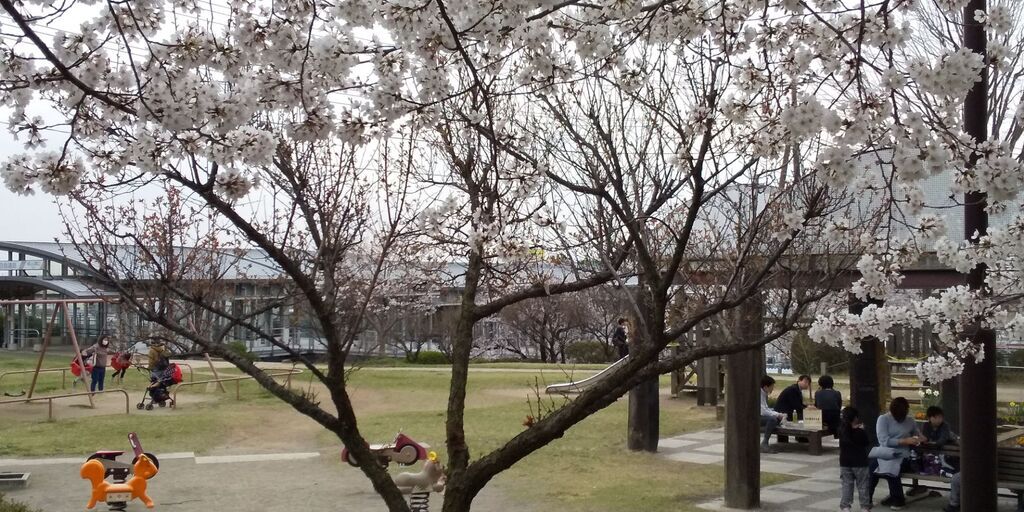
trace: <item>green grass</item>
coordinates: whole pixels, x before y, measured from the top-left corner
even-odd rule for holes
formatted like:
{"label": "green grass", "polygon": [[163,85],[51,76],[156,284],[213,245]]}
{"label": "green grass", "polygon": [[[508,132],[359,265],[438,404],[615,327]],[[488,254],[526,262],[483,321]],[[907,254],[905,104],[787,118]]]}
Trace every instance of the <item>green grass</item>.
{"label": "green grass", "polygon": [[129,449],[126,433],[137,432],[146,450],[156,453],[190,451],[201,453],[222,442],[233,415],[198,408],[192,411],[183,411],[172,418],[141,413],[126,415],[113,415],[64,419],[53,422],[33,422],[0,420],[0,429],[4,434],[0,439],[0,456],[44,456],[61,455],[70,456],[85,455],[99,449]]}
{"label": "green grass", "polygon": [[31,508],[21,503],[7,499],[3,493],[0,493],[0,512],[39,512],[39,509]]}

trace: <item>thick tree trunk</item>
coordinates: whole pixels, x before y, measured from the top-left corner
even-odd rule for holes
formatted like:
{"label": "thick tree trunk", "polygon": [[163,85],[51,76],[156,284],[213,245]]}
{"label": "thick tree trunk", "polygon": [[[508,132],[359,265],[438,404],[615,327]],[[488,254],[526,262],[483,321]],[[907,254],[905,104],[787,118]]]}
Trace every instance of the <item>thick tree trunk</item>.
{"label": "thick tree trunk", "polygon": [[[762,374],[763,356],[760,347],[727,356],[725,464],[727,468],[725,487],[725,503],[728,508],[752,509],[760,506],[760,462],[759,439],[760,421],[757,413],[759,405],[760,379]],[[751,297],[728,316],[736,319],[732,322],[733,332],[740,333],[746,342],[759,339],[764,335],[763,307],[758,297]]]}
{"label": "thick tree trunk", "polygon": [[725,481],[725,507],[743,509],[752,509],[760,506],[760,483],[759,416],[753,412],[759,408],[760,373],[753,371],[761,354],[759,350],[751,350],[726,356],[727,377],[726,394],[726,410],[725,465],[727,469]]}
{"label": "thick tree trunk", "polygon": [[656,452],[658,447],[660,406],[659,399],[659,378],[655,376],[643,382],[629,391],[628,406],[628,431],[627,446],[629,450]]}
{"label": "thick tree trunk", "polygon": [[[652,376],[629,391],[628,405],[627,446],[629,450],[656,452],[658,443],[660,411],[659,392],[659,376]],[[662,327],[653,313],[655,310],[650,293],[642,278],[636,295],[639,312],[642,317],[633,322],[637,332],[627,342],[630,347],[630,354],[635,355],[641,350],[654,346],[651,333]]]}

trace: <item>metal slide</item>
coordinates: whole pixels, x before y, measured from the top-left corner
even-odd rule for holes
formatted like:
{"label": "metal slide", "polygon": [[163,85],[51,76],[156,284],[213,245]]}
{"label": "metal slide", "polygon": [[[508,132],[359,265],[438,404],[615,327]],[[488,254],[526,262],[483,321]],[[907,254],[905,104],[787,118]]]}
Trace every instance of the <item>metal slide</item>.
{"label": "metal slide", "polygon": [[582,392],[589,387],[601,381],[615,369],[624,365],[629,356],[625,356],[599,372],[589,377],[579,381],[549,385],[546,388],[546,394],[570,394]]}

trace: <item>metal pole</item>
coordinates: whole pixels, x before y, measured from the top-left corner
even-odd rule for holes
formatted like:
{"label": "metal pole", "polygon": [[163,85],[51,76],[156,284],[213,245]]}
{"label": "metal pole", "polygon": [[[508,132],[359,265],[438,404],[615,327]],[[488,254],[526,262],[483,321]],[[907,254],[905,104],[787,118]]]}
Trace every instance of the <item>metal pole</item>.
{"label": "metal pole", "polygon": [[[990,329],[984,329],[978,321],[968,334],[983,352],[984,358],[981,363],[968,362],[960,379],[960,395],[971,399],[960,401],[961,439],[962,503],[969,503],[972,510],[997,510],[997,471],[995,461],[997,452],[996,433],[996,386],[995,333]],[[986,49],[987,35],[985,25],[976,21],[976,13],[987,13],[987,0],[970,0],[963,10],[963,47],[981,56],[986,62],[979,81],[974,84],[964,101],[964,130],[978,144],[988,141],[988,67]],[[989,224],[986,193],[971,191],[964,196],[964,222],[965,238],[972,244],[978,244],[976,236],[986,236]],[[983,262],[971,270],[966,278],[969,288],[983,294],[991,293],[985,285],[987,267]],[[968,166],[973,170],[980,155],[976,151],[970,155]]]}

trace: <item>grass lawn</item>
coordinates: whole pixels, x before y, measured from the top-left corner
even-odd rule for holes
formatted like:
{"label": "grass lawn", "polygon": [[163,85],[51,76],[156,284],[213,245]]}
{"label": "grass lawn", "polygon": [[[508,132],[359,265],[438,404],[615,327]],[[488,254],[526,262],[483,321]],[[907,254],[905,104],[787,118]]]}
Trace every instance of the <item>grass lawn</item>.
{"label": "grass lawn", "polygon": [[[313,449],[326,453],[338,453],[341,443],[330,433],[292,411],[249,380],[240,384],[241,401],[235,400],[234,384],[229,382],[227,395],[198,389],[182,392],[182,407],[170,411],[131,411],[130,415],[114,414],[45,421],[45,406],[30,415],[0,413],[0,456],[82,455],[99,448],[127,448],[126,432],[137,431],[147,450],[155,453],[185,451],[224,453],[233,450],[251,453]],[[596,511],[640,510],[653,511],[696,511],[695,504],[721,493],[724,475],[723,467],[678,463],[650,454],[631,453],[623,448],[626,429],[626,400],[621,400],[571,429],[564,436],[499,476],[490,484],[531,510]],[[417,440],[427,442],[444,458],[444,417],[450,374],[444,371],[423,371],[422,366],[405,368],[361,369],[350,374],[349,386],[364,435],[372,441],[388,441],[400,430]],[[528,414],[536,415],[538,389],[544,407],[555,407],[565,399],[543,396],[543,385],[562,380],[552,366],[517,364],[473,365],[490,370],[470,373],[466,431],[474,457],[482,456],[524,429],[522,423]],[[661,402],[661,437],[718,426],[713,409],[697,407],[691,398],[673,400],[666,397]],[[0,372],[34,364],[30,357],[0,355]],[[125,387],[137,391],[131,397],[136,401],[145,377],[132,369]],[[307,374],[294,379],[293,386],[309,387],[323,400],[327,390],[309,383]],[[765,474],[762,479],[763,486],[779,482],[786,477]],[[195,363],[197,381],[208,378],[202,362]],[[49,385],[60,388],[59,374],[54,374]],[[19,389],[19,385],[8,386],[6,380],[0,384],[1,390]],[[66,364],[65,357],[54,358],[54,367]],[[669,387],[665,376],[661,388]]]}

